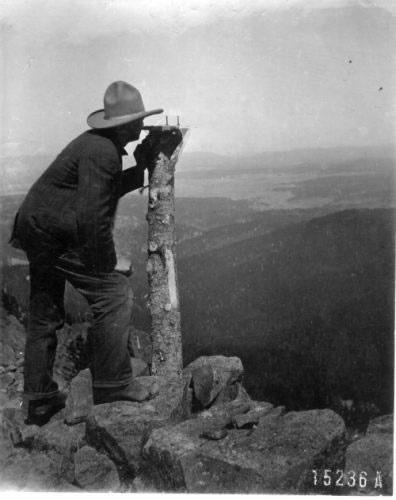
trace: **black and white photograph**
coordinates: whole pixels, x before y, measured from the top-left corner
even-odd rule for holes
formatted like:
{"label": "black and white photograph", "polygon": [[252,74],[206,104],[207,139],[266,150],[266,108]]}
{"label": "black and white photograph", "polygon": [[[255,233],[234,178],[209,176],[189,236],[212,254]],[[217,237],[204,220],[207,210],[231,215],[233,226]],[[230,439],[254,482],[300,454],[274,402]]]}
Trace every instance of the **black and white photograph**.
{"label": "black and white photograph", "polygon": [[392,0],[0,0],[0,201],[0,493],[5,494],[119,494],[220,494],[376,496],[393,496],[395,278],[396,2]]}

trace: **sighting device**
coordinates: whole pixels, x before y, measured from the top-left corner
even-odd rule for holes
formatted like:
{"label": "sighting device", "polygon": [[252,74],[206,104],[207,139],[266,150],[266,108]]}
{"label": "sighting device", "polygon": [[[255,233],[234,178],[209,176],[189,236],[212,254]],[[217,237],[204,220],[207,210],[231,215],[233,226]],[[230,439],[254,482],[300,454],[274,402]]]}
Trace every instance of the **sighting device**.
{"label": "sighting device", "polygon": [[177,116],[177,121],[176,125],[169,125],[169,120],[168,116],[165,117],[166,121],[165,125],[145,126],[142,127],[142,130],[145,130],[151,132],[159,132],[168,131],[176,129],[180,129],[180,118],[178,114]]}
{"label": "sighting device", "polygon": [[[147,148],[149,150],[157,150],[164,154],[169,161],[177,148],[177,157],[179,156],[181,148],[178,148],[183,141],[188,131],[188,128],[181,128],[180,123],[180,118],[178,115],[176,125],[170,125],[168,116],[166,116],[166,123],[162,125],[147,126],[143,126],[142,130],[149,132],[147,136],[137,148],[142,150]],[[140,188],[140,193],[142,194],[144,190],[148,187],[148,185]],[[174,158],[176,164],[178,158]],[[149,175],[151,170],[149,169]]]}

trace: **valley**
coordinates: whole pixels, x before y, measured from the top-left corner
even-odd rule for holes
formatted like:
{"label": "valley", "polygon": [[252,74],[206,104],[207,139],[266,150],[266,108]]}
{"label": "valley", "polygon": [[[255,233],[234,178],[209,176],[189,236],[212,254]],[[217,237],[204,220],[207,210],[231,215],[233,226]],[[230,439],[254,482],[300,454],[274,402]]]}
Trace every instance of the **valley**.
{"label": "valley", "polygon": [[[215,155],[204,166],[188,164],[189,156],[176,175],[176,248],[181,305],[184,360],[186,365],[200,355],[219,354],[239,356],[245,367],[245,385],[254,397],[295,409],[336,407],[338,400],[352,399],[359,410],[357,420],[391,411],[393,403],[394,232],[393,160],[389,153],[375,156],[368,151],[359,158],[354,151],[349,158],[337,151],[321,155],[320,164],[316,163],[319,152],[313,152],[309,161],[296,157],[294,163],[275,154],[268,158],[275,165],[257,164],[259,158],[250,158],[244,168]],[[148,291],[145,267],[147,230],[145,219],[147,199],[143,194],[126,195],[119,205],[114,235],[118,251],[125,257],[132,257],[134,271],[131,281],[135,296],[134,327],[149,331],[150,321],[144,299]],[[13,216],[23,196],[11,193],[2,197],[1,241],[2,257],[2,288],[10,309],[24,320],[28,299],[28,272],[23,253],[8,246],[7,241]],[[69,287],[66,294],[67,321],[82,322],[88,308],[79,295]],[[205,155],[200,155],[199,162],[205,162]]]}

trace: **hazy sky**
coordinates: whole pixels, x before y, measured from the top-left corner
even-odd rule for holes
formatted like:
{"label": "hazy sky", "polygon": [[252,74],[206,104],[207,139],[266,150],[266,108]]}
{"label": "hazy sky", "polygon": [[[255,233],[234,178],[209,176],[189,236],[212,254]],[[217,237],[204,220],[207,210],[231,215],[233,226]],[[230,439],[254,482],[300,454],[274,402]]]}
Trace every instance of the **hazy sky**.
{"label": "hazy sky", "polygon": [[[141,89],[146,109],[163,107],[169,115],[181,114],[182,124],[192,127],[187,149],[191,151],[210,151],[222,154],[254,153],[267,150],[388,143],[394,141],[395,121],[395,2],[383,0],[157,0],[0,0],[1,32],[1,155],[55,153],[76,135],[86,128],[86,115],[102,106],[105,87],[114,80],[124,79]],[[147,122],[156,123],[159,117],[151,117]]]}

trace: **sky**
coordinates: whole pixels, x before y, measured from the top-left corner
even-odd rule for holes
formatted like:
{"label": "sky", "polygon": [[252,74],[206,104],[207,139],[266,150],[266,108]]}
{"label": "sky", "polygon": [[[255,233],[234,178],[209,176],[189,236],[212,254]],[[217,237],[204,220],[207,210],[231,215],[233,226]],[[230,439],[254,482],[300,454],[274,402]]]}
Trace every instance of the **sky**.
{"label": "sky", "polygon": [[[191,128],[186,150],[231,155],[254,154],[266,151],[324,147],[378,145],[393,143],[395,130],[395,48],[396,2],[391,0],[35,0],[0,0],[1,54],[0,64],[1,92],[0,156],[55,154],[77,135],[87,128],[86,118],[92,111],[102,108],[105,89],[114,80],[125,80],[141,90],[146,109],[162,107],[171,118],[180,114],[181,124]],[[165,117],[154,116],[147,119],[146,124],[162,123]]]}

